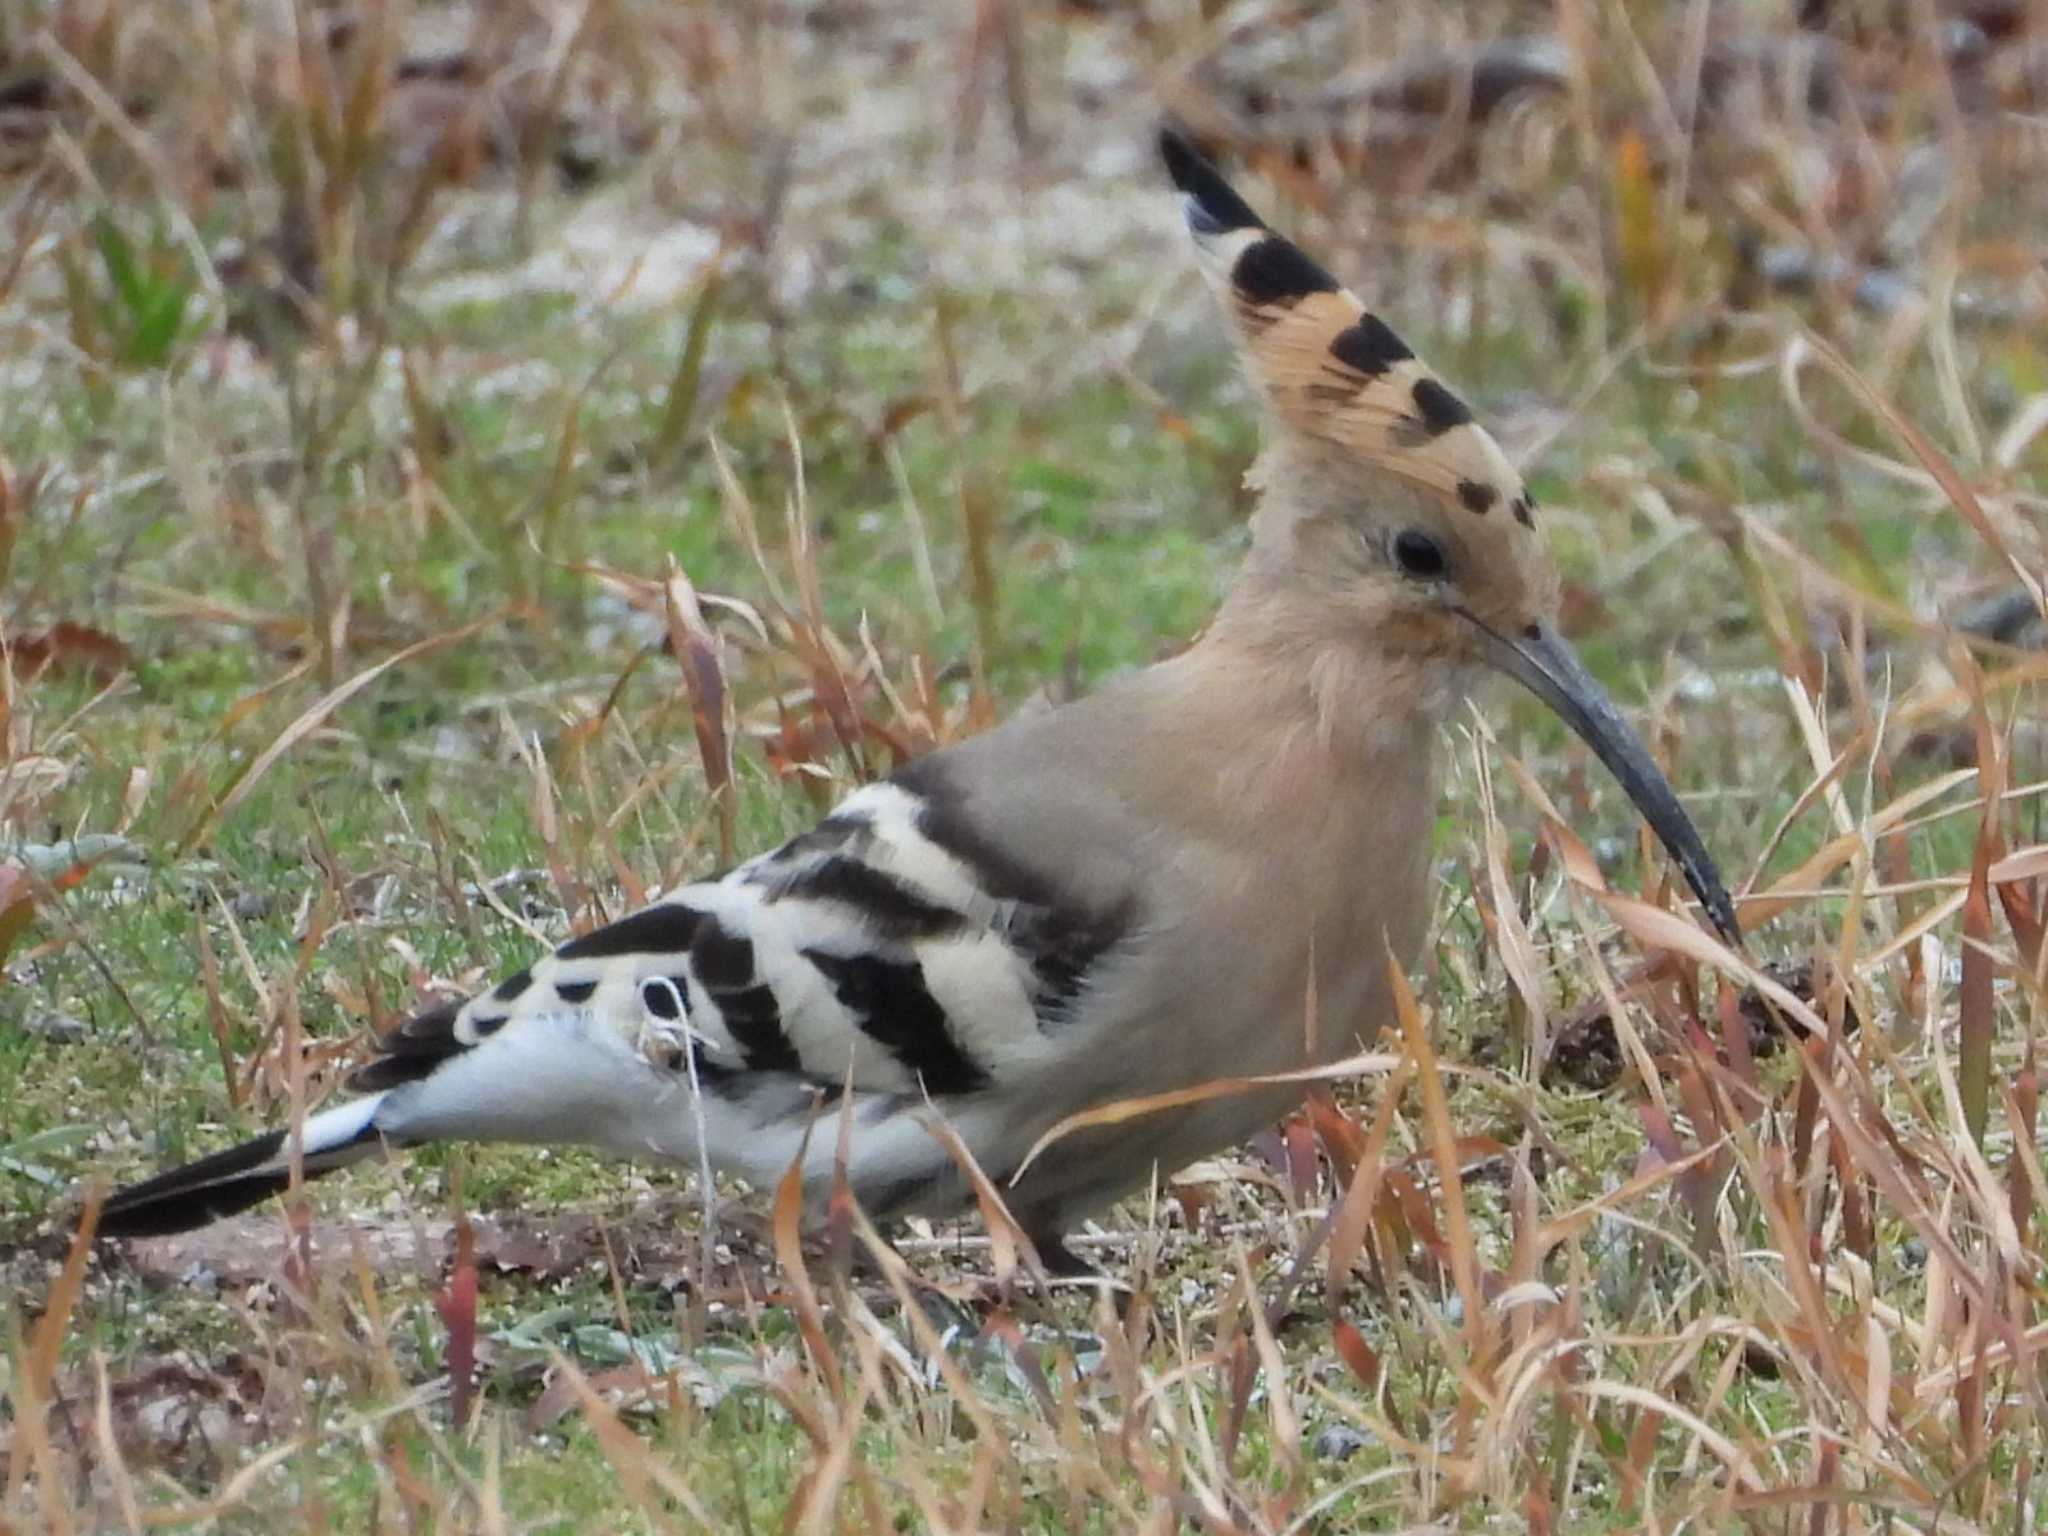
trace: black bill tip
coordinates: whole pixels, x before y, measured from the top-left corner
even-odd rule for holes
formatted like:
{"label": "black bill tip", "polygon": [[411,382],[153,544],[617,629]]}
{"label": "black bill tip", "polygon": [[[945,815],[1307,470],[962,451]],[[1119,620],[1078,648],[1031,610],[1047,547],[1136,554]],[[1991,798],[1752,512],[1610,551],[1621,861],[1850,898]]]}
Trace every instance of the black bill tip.
{"label": "black bill tip", "polygon": [[1263,221],[1179,129],[1167,125],[1159,134],[1159,150],[1174,184],[1186,198],[1185,215],[1192,232],[1209,237],[1245,228],[1265,228]]}
{"label": "black bill tip", "polygon": [[1560,636],[1546,626],[1532,626],[1511,638],[1474,619],[1486,638],[1490,659],[1544,700],[1580,736],[1608,768],[1667,849],[1721,937],[1734,948],[1742,944],[1740,921],[1715,863],[1670,784],[1642,742]]}

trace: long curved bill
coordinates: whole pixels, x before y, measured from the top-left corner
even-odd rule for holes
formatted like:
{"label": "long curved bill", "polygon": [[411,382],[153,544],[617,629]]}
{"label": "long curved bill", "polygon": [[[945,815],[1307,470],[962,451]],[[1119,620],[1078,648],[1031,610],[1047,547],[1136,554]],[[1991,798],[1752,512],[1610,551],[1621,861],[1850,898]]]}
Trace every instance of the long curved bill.
{"label": "long curved bill", "polygon": [[1721,936],[1732,945],[1740,946],[1741,932],[1736,912],[1713,860],[1670,785],[1640,740],[1565,641],[1548,626],[1537,627],[1511,638],[1474,618],[1493,664],[1518,680],[1551,707],[1591,748],[1604,763],[1666,847]]}

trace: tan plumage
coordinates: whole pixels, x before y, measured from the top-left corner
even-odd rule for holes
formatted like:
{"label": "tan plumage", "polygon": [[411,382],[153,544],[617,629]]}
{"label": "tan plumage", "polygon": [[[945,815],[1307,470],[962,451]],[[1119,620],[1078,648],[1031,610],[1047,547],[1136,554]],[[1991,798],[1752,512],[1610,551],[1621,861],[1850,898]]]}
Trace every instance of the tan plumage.
{"label": "tan plumage", "polygon": [[[1023,1163],[1050,1126],[1109,1102],[1327,1061],[1372,1038],[1388,1018],[1387,953],[1412,963],[1426,928],[1436,738],[1475,662],[1503,668],[1551,702],[1609,764],[1662,836],[1717,925],[1734,937],[1734,913],[1697,836],[1648,756],[1554,633],[1557,581],[1513,469],[1451,394],[1317,265],[1269,231],[1203,160],[1170,136],[1164,152],[1273,416],[1249,555],[1220,613],[1188,651],[1056,710],[1024,715],[856,792],[811,833],[570,944],[477,998],[420,1016],[359,1075],[360,1097],[306,1122],[304,1168],[323,1173],[392,1144],[460,1137],[576,1141],[776,1181],[796,1157],[814,1199],[832,1186],[838,1138],[806,1134],[819,1111],[847,1116],[852,1189],[875,1216],[956,1209],[969,1197],[960,1169],[927,1126],[941,1115],[1005,1191],[1043,1256],[1058,1266],[1068,1224],[1149,1178],[1256,1132],[1291,1098],[1278,1088],[1090,1129]],[[106,1207],[106,1229],[134,1233],[193,1225],[282,1189],[291,1163],[280,1132],[119,1193]]]}

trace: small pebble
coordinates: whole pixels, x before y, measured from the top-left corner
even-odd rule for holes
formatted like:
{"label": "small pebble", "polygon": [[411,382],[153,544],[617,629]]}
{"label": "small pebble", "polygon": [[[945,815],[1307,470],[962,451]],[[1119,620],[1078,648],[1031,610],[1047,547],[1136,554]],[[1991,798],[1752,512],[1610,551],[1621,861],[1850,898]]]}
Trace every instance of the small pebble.
{"label": "small pebble", "polygon": [[1311,1444],[1312,1455],[1321,1460],[1344,1460],[1366,1447],[1371,1442],[1365,1433],[1348,1425],[1334,1424],[1325,1427],[1316,1434]]}
{"label": "small pebble", "polygon": [[67,1012],[52,1010],[45,1012],[33,1013],[23,1018],[22,1029],[26,1034],[50,1043],[59,1045],[76,1043],[87,1039],[91,1030],[84,1021]]}
{"label": "small pebble", "polygon": [[196,1260],[179,1275],[179,1284],[202,1295],[211,1296],[217,1294],[219,1289],[219,1275],[203,1261]]}
{"label": "small pebble", "polygon": [[254,921],[267,917],[274,908],[273,898],[265,892],[245,889],[236,893],[229,903],[230,910],[236,919],[242,921]]}

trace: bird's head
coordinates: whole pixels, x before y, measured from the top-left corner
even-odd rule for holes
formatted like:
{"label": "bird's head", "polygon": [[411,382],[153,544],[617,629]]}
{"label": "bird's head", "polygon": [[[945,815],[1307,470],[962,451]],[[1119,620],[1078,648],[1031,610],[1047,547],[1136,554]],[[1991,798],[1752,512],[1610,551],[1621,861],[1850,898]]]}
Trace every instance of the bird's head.
{"label": "bird's head", "polygon": [[1535,505],[1518,472],[1468,408],[1389,327],[1315,261],[1268,227],[1217,171],[1180,136],[1168,130],[1160,143],[1201,261],[1232,322],[1247,372],[1268,408],[1267,442],[1252,477],[1261,494],[1249,560],[1256,581],[1291,594],[1295,611],[1331,633],[1354,635],[1368,652],[1450,671],[1475,662],[1506,672],[1545,700],[1606,764],[1665,844],[1722,935],[1740,941],[1734,909],[1709,854],[1660,769],[1558,632],[1559,582]]}

